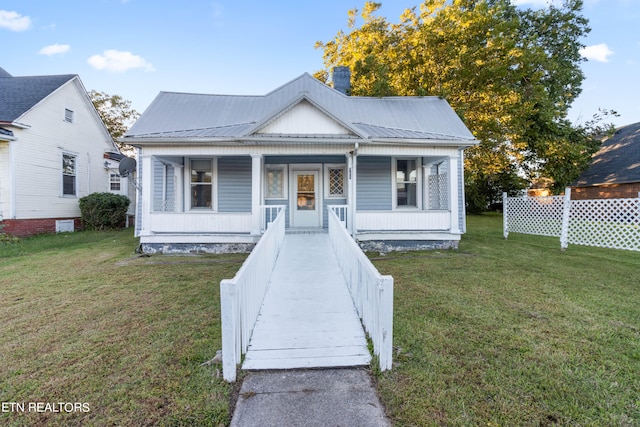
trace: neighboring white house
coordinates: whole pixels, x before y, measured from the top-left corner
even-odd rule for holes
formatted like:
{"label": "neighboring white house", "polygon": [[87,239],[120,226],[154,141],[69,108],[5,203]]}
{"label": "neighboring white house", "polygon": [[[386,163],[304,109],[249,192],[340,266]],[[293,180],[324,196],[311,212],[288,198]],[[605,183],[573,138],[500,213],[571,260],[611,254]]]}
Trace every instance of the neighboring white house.
{"label": "neighboring white house", "polygon": [[[265,206],[282,205],[286,207],[286,228],[291,229],[319,229],[327,227],[327,209],[334,205],[345,206],[341,212],[351,233],[364,249],[455,248],[465,229],[463,174],[463,150],[478,142],[445,100],[438,97],[353,97],[332,88],[306,73],[264,96],[228,96],[161,92],[121,141],[138,148],[138,176],[141,186],[136,215],[136,233],[145,252],[223,251],[248,250],[257,242],[265,225]],[[334,87],[345,86],[334,75]]]}
{"label": "neighboring white house", "polygon": [[118,175],[118,166],[122,155],[107,130],[94,107],[78,75],[26,76],[14,77],[0,67],[0,232],[20,236],[24,236],[47,232],[75,230],[79,225],[80,211],[78,202],[80,198],[94,192],[112,192],[129,196],[129,183]]}

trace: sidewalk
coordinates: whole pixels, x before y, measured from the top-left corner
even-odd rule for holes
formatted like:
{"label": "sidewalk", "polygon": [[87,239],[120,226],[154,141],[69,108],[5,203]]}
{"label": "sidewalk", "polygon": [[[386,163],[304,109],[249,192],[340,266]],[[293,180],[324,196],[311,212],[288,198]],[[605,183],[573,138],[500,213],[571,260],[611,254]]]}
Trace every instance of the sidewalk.
{"label": "sidewalk", "polygon": [[366,370],[355,368],[336,369],[297,370],[252,372],[244,379],[230,426],[235,427],[266,427],[275,426],[295,427],[299,426],[308,427],[320,426],[325,427],[351,426],[370,427],[390,427],[391,423],[387,419],[369,374]]}

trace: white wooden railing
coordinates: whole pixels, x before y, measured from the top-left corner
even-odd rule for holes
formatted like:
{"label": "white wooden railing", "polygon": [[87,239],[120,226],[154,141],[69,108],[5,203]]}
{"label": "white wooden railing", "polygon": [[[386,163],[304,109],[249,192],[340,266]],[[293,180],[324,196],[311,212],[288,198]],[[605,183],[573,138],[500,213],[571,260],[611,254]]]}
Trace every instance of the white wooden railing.
{"label": "white wooden railing", "polygon": [[329,236],[359,316],[374,346],[374,352],[378,357],[381,371],[389,370],[392,366],[393,301],[393,277],[388,275],[381,275],[351,237],[335,211],[344,213],[346,219],[346,209],[341,206],[329,206],[328,215]]}
{"label": "white wooden railing", "polygon": [[270,223],[273,223],[277,217],[279,213],[283,211],[287,207],[284,205],[262,205],[261,208],[262,215],[261,226],[261,231],[266,230]]}
{"label": "white wooden railing", "polygon": [[[277,257],[284,241],[285,231],[285,206],[274,207],[269,206],[269,211],[276,214],[272,221],[269,221],[268,226],[258,242],[233,279],[222,280],[220,284],[222,339],[223,378],[228,382],[236,381],[236,366],[240,363],[242,355],[246,353],[251,335],[263,301]],[[265,215],[266,209],[262,209]]]}

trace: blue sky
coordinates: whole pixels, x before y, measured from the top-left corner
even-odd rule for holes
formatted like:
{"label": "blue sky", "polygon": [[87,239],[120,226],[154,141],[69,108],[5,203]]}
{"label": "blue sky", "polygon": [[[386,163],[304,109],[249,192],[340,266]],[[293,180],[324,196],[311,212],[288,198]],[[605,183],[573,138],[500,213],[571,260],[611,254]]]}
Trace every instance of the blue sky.
{"label": "blue sky", "polygon": [[[172,91],[221,94],[265,94],[305,72],[312,73],[322,68],[322,51],[313,48],[317,40],[328,41],[340,30],[346,30],[347,10],[362,7],[365,0],[326,0],[322,1],[292,0],[272,1],[240,0],[4,0],[0,4],[0,38],[3,53],[0,66],[13,75],[79,74],[86,88],[120,95],[132,101],[133,107],[142,113],[160,91]],[[640,0],[585,0],[584,15],[589,19],[592,30],[584,42],[587,47],[583,53],[589,60],[582,65],[587,79],[583,83],[583,92],[574,104],[569,117],[573,122],[585,122],[600,108],[615,109],[622,115],[612,121],[618,126],[640,121],[640,28]],[[383,5],[379,13],[395,23],[403,10],[420,4],[419,0],[380,0]],[[548,0],[511,0],[524,7],[544,7]]]}

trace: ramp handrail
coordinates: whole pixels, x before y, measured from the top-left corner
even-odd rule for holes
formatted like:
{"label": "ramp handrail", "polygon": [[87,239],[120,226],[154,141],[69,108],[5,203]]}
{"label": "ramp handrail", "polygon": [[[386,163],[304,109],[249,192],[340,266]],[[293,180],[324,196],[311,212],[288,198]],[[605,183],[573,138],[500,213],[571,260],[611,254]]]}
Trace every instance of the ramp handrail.
{"label": "ramp handrail", "polygon": [[344,214],[345,206],[330,206],[328,210],[328,218],[329,236],[359,316],[374,346],[374,352],[378,357],[381,372],[392,368],[393,301],[393,277],[389,275],[381,275],[350,235],[344,225],[336,213],[335,209]]}
{"label": "ramp handrail", "polygon": [[[236,367],[241,361],[242,354],[245,354],[266,292],[275,263],[284,240],[285,232],[285,212],[286,206],[280,206],[274,219],[270,220],[264,233],[233,279],[225,279],[220,282],[223,378],[230,383],[236,380]],[[274,206],[268,206],[268,211],[273,214]]]}

